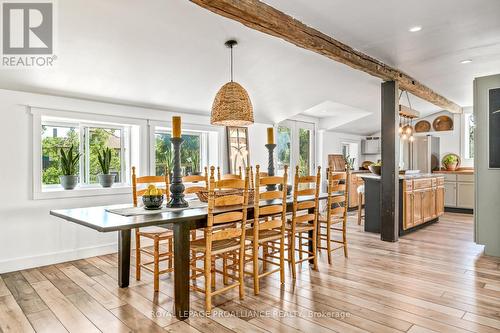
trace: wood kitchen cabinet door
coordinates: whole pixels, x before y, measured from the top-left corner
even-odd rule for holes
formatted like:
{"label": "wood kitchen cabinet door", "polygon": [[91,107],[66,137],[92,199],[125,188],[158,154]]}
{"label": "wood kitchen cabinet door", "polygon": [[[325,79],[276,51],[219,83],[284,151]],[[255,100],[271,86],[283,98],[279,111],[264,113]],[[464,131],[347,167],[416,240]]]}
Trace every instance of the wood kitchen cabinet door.
{"label": "wood kitchen cabinet door", "polygon": [[445,190],[444,186],[438,186],[436,190],[436,216],[438,217],[443,215],[444,213]]}
{"label": "wood kitchen cabinet door", "polygon": [[413,226],[419,225],[419,224],[423,223],[424,219],[423,218],[423,193],[425,193],[421,190],[417,191],[414,191],[413,200]]}
{"label": "wood kitchen cabinet door", "polygon": [[404,230],[411,228],[414,226],[414,198],[413,200],[414,195],[413,192],[404,192],[404,210],[405,214],[404,219]]}
{"label": "wood kitchen cabinet door", "polygon": [[422,212],[423,210],[422,217],[424,222],[428,221],[434,218],[435,218],[435,193],[433,189],[432,188],[428,188],[423,191],[422,198]]}

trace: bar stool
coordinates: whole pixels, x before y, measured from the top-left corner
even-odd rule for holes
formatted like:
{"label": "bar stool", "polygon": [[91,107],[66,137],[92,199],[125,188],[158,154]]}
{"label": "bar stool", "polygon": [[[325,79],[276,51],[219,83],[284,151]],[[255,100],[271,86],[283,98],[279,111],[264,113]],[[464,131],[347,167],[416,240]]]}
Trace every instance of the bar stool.
{"label": "bar stool", "polygon": [[358,210],[357,219],[358,225],[361,225],[362,219],[364,216],[362,213],[363,207],[362,209],[363,204],[363,200],[365,189],[365,185],[361,185],[357,187],[358,203]]}

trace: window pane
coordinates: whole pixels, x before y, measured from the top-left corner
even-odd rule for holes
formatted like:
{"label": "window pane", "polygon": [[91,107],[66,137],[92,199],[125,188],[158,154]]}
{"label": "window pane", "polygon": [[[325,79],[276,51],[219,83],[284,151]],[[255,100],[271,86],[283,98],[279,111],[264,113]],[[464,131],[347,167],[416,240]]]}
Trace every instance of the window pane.
{"label": "window pane", "polygon": [[51,184],[59,184],[60,182],[59,178],[62,174],[60,167],[60,148],[69,148],[74,145],[75,153],[79,151],[79,129],[74,127],[54,126],[50,126],[42,125],[42,184],[46,185]]}
{"label": "window pane", "polygon": [[[181,147],[181,164],[182,174],[185,175],[195,172],[200,172],[201,168],[201,137],[197,134],[186,134],[181,136],[184,140],[184,141]],[[155,153],[156,169],[155,171],[156,175],[164,175],[166,167],[167,168],[172,171],[173,165],[173,154],[170,140],[171,134],[167,132],[155,133]]]}
{"label": "window pane", "polygon": [[115,182],[122,182],[121,168],[122,150],[121,144],[122,140],[121,139],[122,131],[117,129],[97,128],[88,128],[89,138],[89,173],[89,178],[86,183],[98,183],[97,175],[102,174],[102,171],[98,161],[98,153],[106,148],[110,148],[112,151],[112,156],[110,170],[110,174],[116,174]]}
{"label": "window pane", "polygon": [[468,133],[466,134],[468,139],[468,154],[467,158],[472,159],[474,158],[474,135],[475,127],[474,118],[473,114],[469,114],[468,117]]}
{"label": "window pane", "polygon": [[[275,172],[279,175],[283,175],[284,171],[284,166],[286,165],[290,166],[291,150],[291,129],[283,126],[279,126],[277,133],[277,172]],[[291,170],[288,170],[289,174],[293,174]]]}
{"label": "window pane", "polygon": [[299,131],[299,172],[301,176],[310,175],[310,158],[311,154],[310,153],[311,141],[310,137],[311,131],[306,129],[300,128]]}

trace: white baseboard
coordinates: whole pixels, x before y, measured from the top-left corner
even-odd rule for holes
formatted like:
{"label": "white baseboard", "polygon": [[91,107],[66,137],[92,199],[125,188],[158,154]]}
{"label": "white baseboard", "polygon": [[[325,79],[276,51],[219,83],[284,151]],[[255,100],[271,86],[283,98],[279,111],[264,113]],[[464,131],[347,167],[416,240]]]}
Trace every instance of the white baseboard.
{"label": "white baseboard", "polygon": [[4,273],[37,267],[80,259],[117,252],[117,242],[97,246],[67,250],[63,251],[43,254],[41,255],[17,258],[0,261],[0,273]]}

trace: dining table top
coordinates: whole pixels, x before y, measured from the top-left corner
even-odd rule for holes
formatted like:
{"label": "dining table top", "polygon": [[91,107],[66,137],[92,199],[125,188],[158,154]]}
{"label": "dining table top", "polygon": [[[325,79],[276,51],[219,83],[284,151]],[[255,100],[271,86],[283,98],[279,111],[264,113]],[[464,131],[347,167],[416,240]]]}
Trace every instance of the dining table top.
{"label": "dining table top", "polygon": [[[146,213],[143,215],[125,216],[111,212],[110,210],[133,207],[131,204],[122,204],[120,205],[104,206],[51,210],[50,215],[93,229],[100,232],[110,232],[150,226],[168,226],[176,223],[189,222],[205,219],[208,213],[207,207],[187,208],[168,211],[160,211],[156,214]],[[263,207],[277,204],[281,204],[281,200],[268,200],[259,202],[259,207]],[[302,196],[298,198],[298,202],[312,200],[314,196]],[[287,207],[293,205],[293,196],[287,197]],[[318,200],[324,200],[328,198],[328,193],[321,193]],[[253,211],[253,204],[248,204],[248,211]],[[341,192],[331,194],[334,196],[344,195]],[[229,207],[227,211],[232,210]]]}

